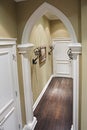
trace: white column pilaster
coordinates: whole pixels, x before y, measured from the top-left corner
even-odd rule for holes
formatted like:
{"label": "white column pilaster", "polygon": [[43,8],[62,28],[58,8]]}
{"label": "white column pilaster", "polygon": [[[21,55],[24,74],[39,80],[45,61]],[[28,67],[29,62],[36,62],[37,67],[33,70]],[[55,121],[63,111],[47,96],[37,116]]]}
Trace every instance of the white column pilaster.
{"label": "white column pilaster", "polygon": [[81,44],[79,43],[74,43],[76,44],[73,43],[71,44],[69,44],[69,48],[70,48],[72,52],[73,62],[72,61],[73,65],[73,72],[72,70],[73,74],[73,123],[71,127],[71,130],[78,130],[78,119],[79,105],[79,54],[81,54]]}
{"label": "white column pilaster", "polygon": [[78,111],[79,107],[78,109],[79,102],[79,98],[78,100],[79,94],[79,90],[78,81],[79,83],[78,74],[78,66],[79,68],[77,60],[78,61],[78,59],[77,59],[78,55],[77,54],[73,54],[73,130],[78,130]]}
{"label": "white column pilaster", "polygon": [[27,43],[25,44],[18,45],[19,54],[21,54],[22,62],[23,79],[24,91],[25,104],[26,116],[26,124],[24,128],[24,130],[33,130],[37,122],[36,117],[33,116],[33,106],[32,108],[33,104],[32,101],[33,97],[32,96],[31,81],[31,72],[30,63],[30,59],[29,55],[30,57],[30,52],[33,46],[33,44]]}

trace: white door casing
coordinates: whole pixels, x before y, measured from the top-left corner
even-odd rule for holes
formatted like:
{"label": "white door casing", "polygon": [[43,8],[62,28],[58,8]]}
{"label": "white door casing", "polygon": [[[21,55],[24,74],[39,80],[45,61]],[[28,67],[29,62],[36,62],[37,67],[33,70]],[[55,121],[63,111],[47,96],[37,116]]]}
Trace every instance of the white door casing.
{"label": "white door casing", "polygon": [[53,48],[54,46],[53,55],[53,73],[55,76],[64,77],[72,77],[72,61],[69,57],[67,53],[69,49],[68,45],[69,45],[70,42],[71,44],[71,40],[65,39],[66,40],[62,39],[60,40],[58,39],[54,40],[53,41]]}
{"label": "white door casing", "polygon": [[0,130],[19,130],[19,129],[21,130],[22,126],[21,116],[20,103],[19,93],[18,82],[17,68],[16,51],[16,42],[15,40],[17,39],[0,39]]}

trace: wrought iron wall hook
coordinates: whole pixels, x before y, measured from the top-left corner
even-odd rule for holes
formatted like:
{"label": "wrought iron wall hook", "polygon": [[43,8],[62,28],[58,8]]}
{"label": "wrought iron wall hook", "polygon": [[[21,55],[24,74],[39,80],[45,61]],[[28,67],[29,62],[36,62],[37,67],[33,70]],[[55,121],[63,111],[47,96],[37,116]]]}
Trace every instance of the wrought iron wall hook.
{"label": "wrought iron wall hook", "polygon": [[70,60],[73,60],[73,56],[71,48],[67,51],[67,55],[69,56]]}
{"label": "wrought iron wall hook", "polygon": [[33,64],[37,64],[37,61],[38,57],[34,58],[33,57],[32,62]]}
{"label": "wrought iron wall hook", "polygon": [[37,59],[39,58],[40,52],[40,48],[38,47],[33,50],[36,57],[37,58],[33,58],[32,61],[33,64],[37,64]]}
{"label": "wrought iron wall hook", "polygon": [[48,53],[50,56],[54,48],[53,46],[49,46],[50,50]]}
{"label": "wrought iron wall hook", "polygon": [[34,49],[34,54],[37,56],[39,56],[40,52],[40,48],[38,47]]}

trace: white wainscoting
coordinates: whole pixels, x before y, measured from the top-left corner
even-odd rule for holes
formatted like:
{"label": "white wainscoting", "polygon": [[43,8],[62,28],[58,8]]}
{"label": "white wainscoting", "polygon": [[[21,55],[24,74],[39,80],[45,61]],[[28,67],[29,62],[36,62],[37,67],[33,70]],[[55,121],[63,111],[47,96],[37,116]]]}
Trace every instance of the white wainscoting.
{"label": "white wainscoting", "polygon": [[65,38],[61,39],[54,39],[53,42],[54,49],[53,52],[53,69],[54,75],[58,75],[60,77],[72,77],[72,60],[70,60],[68,54],[67,53],[69,49],[68,45],[72,42],[71,41],[70,39],[65,39],[67,38],[63,39]]}
{"label": "white wainscoting", "polygon": [[73,124],[71,127],[71,130],[73,130]]}
{"label": "white wainscoting", "polygon": [[19,126],[20,128],[20,130],[22,129],[21,111],[20,106],[20,99],[19,90],[18,79],[17,68],[17,64],[16,47],[16,39],[12,38],[4,38],[6,39],[0,38],[0,130],[19,130]]}
{"label": "white wainscoting", "polygon": [[56,60],[55,64],[56,70],[56,75],[60,76],[61,77],[70,77],[71,71],[70,67],[71,69],[70,62],[72,61],[66,60]]}

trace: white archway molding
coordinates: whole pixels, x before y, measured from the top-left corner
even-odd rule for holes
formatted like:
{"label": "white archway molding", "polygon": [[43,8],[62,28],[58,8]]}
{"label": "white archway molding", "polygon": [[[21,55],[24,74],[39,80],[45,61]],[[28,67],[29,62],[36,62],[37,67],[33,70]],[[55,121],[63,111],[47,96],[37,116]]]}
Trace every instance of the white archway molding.
{"label": "white archway molding", "polygon": [[22,44],[29,42],[27,41],[29,41],[29,37],[32,29],[35,24],[37,21],[39,19],[45,14],[48,12],[52,13],[52,14],[57,16],[63,23],[66,27],[69,32],[71,39],[73,43],[77,43],[77,39],[75,33],[75,32],[71,23],[67,17],[58,9],[55,7],[51,5],[46,2],[44,2],[31,16],[28,20],[23,31],[22,38],[22,42],[21,40]]}
{"label": "white archway molding", "polygon": [[[71,23],[69,20],[60,10],[53,6],[45,2],[31,15],[31,16],[28,20],[23,31],[22,40],[22,44],[18,47],[19,49],[19,53],[21,54],[22,60],[22,64],[23,74],[24,78],[23,78],[25,93],[25,100],[26,114],[27,119],[26,126],[25,125],[24,130],[33,130],[37,122],[36,118],[34,117],[33,116],[33,112],[31,112],[33,108],[32,107],[32,98],[31,81],[31,74],[30,61],[29,56],[30,48],[34,47],[33,46],[31,43],[27,43],[29,42],[29,37],[32,29],[35,24],[42,16],[48,12],[52,13],[52,14],[57,16],[63,23],[66,27],[70,35],[71,41],[72,39],[72,44],[68,47],[72,49],[73,59],[73,68],[72,66],[73,72],[73,88],[74,86],[73,93],[73,122],[71,130],[78,130],[78,102],[79,96],[78,98],[79,86],[79,55],[81,52],[81,44],[78,43],[77,40],[75,33],[75,32]],[[28,116],[28,113],[31,113],[31,116]],[[26,92],[30,91],[29,92],[31,93],[26,93]],[[30,105],[29,102],[29,97],[30,99]],[[27,72],[27,68],[29,69]],[[30,90],[29,88],[30,85]],[[31,105],[31,109],[30,107]]]}

